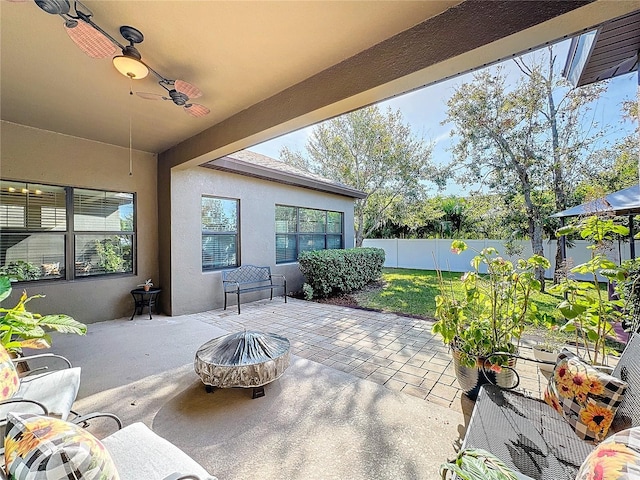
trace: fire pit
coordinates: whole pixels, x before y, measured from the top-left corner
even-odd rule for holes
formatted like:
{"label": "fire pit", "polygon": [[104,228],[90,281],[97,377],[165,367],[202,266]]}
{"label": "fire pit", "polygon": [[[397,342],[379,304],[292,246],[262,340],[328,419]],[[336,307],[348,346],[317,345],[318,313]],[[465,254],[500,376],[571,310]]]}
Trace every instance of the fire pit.
{"label": "fire pit", "polygon": [[221,388],[253,388],[253,398],[264,397],[264,386],[280,377],[289,365],[290,359],[290,344],[287,338],[270,333],[254,331],[244,331],[230,334],[210,340],[199,348],[195,356],[194,368],[204,384],[207,392],[212,392],[214,387]]}

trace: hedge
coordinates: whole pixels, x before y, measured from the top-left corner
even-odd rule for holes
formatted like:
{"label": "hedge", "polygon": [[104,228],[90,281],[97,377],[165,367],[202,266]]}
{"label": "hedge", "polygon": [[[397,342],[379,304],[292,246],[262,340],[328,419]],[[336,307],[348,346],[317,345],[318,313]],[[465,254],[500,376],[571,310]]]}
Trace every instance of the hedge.
{"label": "hedge", "polygon": [[307,299],[316,298],[323,298],[342,293],[347,293],[361,288],[368,283],[379,278],[382,272],[385,258],[385,253],[383,249],[367,247],[337,250],[322,250],[303,252],[299,255],[299,266],[306,280],[303,290]]}

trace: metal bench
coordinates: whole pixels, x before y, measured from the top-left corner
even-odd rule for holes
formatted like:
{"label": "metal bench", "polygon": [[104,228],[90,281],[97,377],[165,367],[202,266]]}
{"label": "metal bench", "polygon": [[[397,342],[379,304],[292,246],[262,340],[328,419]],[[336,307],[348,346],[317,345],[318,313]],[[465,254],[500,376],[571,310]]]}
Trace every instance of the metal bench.
{"label": "metal bench", "polygon": [[[286,286],[286,280],[284,276],[279,274],[272,274],[269,266],[244,265],[232,270],[226,270],[222,272],[222,276],[224,295],[224,308],[226,311],[227,305],[227,294],[237,294],[237,300],[238,314],[240,314],[240,294],[245,293],[263,290],[270,290],[270,300],[273,300],[273,289],[282,287],[285,303],[287,303]],[[282,284],[273,283],[274,276],[282,279]]]}
{"label": "metal bench", "polygon": [[[508,466],[535,480],[555,480],[574,479],[581,464],[596,446],[579,438],[564,419],[542,400],[491,385],[484,385],[480,391],[466,433],[462,448],[480,448],[491,452]],[[640,335],[636,333],[630,340],[611,375],[628,382],[624,399],[616,413],[611,431],[618,431],[640,425]]]}

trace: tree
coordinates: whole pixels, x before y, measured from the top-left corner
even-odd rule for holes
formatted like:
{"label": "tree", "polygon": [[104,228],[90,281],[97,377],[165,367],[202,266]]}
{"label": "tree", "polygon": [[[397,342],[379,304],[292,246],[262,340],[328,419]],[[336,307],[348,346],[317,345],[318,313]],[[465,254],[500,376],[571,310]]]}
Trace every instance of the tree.
{"label": "tree", "polygon": [[[597,171],[598,165],[593,163],[591,154],[605,131],[590,118],[590,105],[607,89],[604,83],[573,89],[556,71],[556,59],[552,46],[543,53],[526,61],[522,58],[514,60],[522,75],[513,86],[507,84],[507,76],[502,66],[476,73],[471,81],[458,87],[448,102],[447,121],[455,124],[453,135],[461,137],[453,149],[454,162],[452,168],[461,167],[457,176],[465,183],[483,182],[492,192],[509,196],[521,196],[527,221],[527,231],[534,253],[541,255],[548,191],[552,191],[556,211],[566,209],[568,195],[583,177]],[[537,271],[538,278],[543,286],[543,271]],[[556,269],[561,265],[557,256]]]}
{"label": "tree", "polygon": [[[452,150],[454,162],[453,167],[462,167],[458,178],[468,184],[480,181],[488,185],[490,189],[499,193],[511,195],[518,193],[522,195],[528,223],[528,232],[534,254],[543,255],[542,234],[542,221],[539,207],[534,200],[535,189],[541,183],[542,167],[535,138],[541,133],[541,126],[537,118],[537,113],[541,95],[541,91],[529,90],[525,82],[510,93],[506,87],[506,77],[501,66],[492,71],[484,70],[474,74],[473,81],[459,86],[447,103],[447,121],[455,123],[454,133],[460,137]],[[529,95],[523,98],[525,91]]]}
{"label": "tree", "polygon": [[[514,61],[527,80],[530,89],[534,91],[541,90],[542,94],[538,104],[538,111],[542,119],[543,132],[541,136],[543,160],[549,162],[549,170],[556,211],[564,211],[568,206],[569,192],[576,186],[584,172],[584,167],[590,164],[584,161],[586,155],[603,135],[604,131],[588,117],[590,110],[589,106],[599,98],[606,89],[606,84],[601,82],[578,88],[571,88],[567,80],[559,76],[555,70],[556,58],[552,47],[548,47],[546,56],[527,64],[521,57]],[[563,262],[561,244],[557,242],[554,280],[559,279],[557,274]]]}
{"label": "tree", "polygon": [[422,181],[428,179],[432,170],[430,165],[431,147],[413,135],[410,126],[404,123],[401,112],[389,109],[383,114],[377,106],[370,106],[330,120],[315,126],[306,145],[306,156],[299,152],[292,151],[285,147],[280,152],[280,159],[287,163],[363,191],[367,194],[366,198],[355,200],[354,221],[356,245],[361,246],[364,238],[390,218],[394,207],[401,198],[417,198],[424,189]]}

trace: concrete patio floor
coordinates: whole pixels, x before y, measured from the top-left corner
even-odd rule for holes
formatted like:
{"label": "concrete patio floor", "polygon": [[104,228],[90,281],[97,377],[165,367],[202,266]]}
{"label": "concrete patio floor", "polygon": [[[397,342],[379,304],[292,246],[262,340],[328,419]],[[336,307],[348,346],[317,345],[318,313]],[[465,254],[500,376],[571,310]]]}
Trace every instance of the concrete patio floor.
{"label": "concrete patio floor", "polygon": [[[62,354],[83,370],[76,408],[79,412],[106,411],[118,414],[125,424],[141,421],[178,446],[221,480],[243,480],[258,473],[265,479],[347,478],[358,480],[407,478],[417,480],[438,478],[438,465],[454,456],[464,437],[473,403],[460,392],[447,347],[431,332],[432,322],[402,316],[292,299],[286,305],[280,297],[273,299],[243,304],[240,316],[235,307],[181,316],[144,315],[91,324],[86,337],[54,333],[52,352]],[[266,396],[255,400],[244,389],[224,389],[208,395],[192,367],[197,348],[212,338],[244,329],[272,332],[287,337],[291,343],[291,366],[279,379],[265,386]],[[532,362],[518,360],[517,369],[521,377],[520,390],[538,397],[548,381]],[[523,357],[533,356],[526,344],[521,350]]]}

